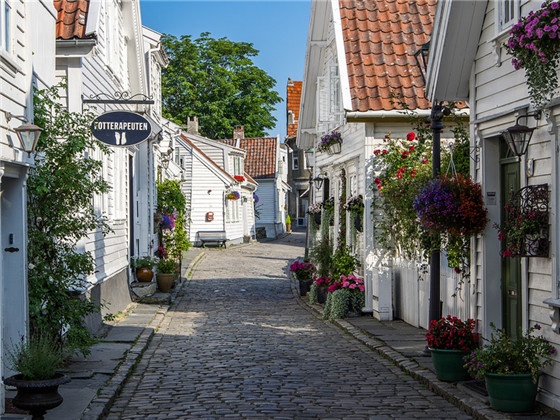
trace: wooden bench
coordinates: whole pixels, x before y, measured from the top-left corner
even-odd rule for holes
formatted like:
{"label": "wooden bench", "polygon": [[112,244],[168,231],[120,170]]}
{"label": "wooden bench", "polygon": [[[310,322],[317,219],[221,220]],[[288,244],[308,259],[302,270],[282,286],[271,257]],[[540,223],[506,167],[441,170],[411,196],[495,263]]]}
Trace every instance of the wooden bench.
{"label": "wooden bench", "polygon": [[219,245],[217,246],[222,246],[226,247],[226,243],[227,239],[225,231],[197,231],[198,238],[201,243],[201,245],[204,249],[206,243],[215,243]]}

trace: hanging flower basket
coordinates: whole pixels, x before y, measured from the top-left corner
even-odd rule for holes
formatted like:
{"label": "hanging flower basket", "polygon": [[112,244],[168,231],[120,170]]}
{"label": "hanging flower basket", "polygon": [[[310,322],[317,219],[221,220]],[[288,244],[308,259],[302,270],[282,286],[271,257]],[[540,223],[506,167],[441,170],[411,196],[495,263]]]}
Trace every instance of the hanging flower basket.
{"label": "hanging flower basket", "polygon": [[233,192],[229,192],[226,196],[226,199],[235,201],[240,199],[240,193],[237,191],[231,191]]}
{"label": "hanging flower basket", "polygon": [[512,62],[515,69],[525,69],[529,91],[532,101],[538,109],[542,109],[553,97],[558,85],[558,75],[557,71],[560,64],[560,50],[558,46],[560,41],[560,1],[546,0],[539,9],[531,12],[512,27],[506,47],[509,54],[513,57]]}
{"label": "hanging flower basket", "polygon": [[360,213],[360,215],[364,208],[364,204],[362,195],[356,195],[348,198],[346,202],[343,206],[344,209],[349,212]]}
{"label": "hanging flower basket", "polygon": [[317,147],[317,151],[330,154],[336,154],[341,153],[341,149],[342,139],[340,132],[336,131],[331,132],[326,134],[322,136],[319,143]]}
{"label": "hanging flower basket", "polygon": [[237,182],[241,182],[240,183],[245,181],[245,177],[241,175],[235,175],[234,178]]}
{"label": "hanging flower basket", "polygon": [[451,234],[465,236],[482,233],[487,225],[487,210],[484,205],[480,184],[474,182],[468,177],[458,174],[453,176],[443,175],[427,183],[414,200],[413,207],[422,225],[427,231],[435,233],[445,232]]}

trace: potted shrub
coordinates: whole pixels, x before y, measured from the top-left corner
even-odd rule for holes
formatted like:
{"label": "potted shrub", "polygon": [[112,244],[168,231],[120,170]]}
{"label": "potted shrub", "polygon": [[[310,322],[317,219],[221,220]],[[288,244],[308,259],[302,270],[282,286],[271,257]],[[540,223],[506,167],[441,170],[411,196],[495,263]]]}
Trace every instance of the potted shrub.
{"label": "potted shrub", "polygon": [[347,317],[351,313],[358,315],[361,314],[365,301],[365,288],[363,279],[359,278],[352,274],[348,275],[341,275],[339,279],[331,283],[328,287],[328,293],[323,316],[326,319],[339,319]]}
{"label": "potted shrub", "polygon": [[310,286],[313,280],[313,277],[316,271],[315,266],[311,263],[295,260],[290,266],[290,270],[295,276],[299,281],[300,293],[301,296],[305,296],[309,292]]}
{"label": "potted shrub", "polygon": [[14,406],[30,412],[34,419],[42,419],[47,410],[57,407],[63,402],[63,398],[58,392],[58,387],[70,381],[69,377],[57,371],[64,365],[65,358],[62,350],[54,335],[39,331],[29,336],[14,347],[8,354],[7,360],[9,368],[20,373],[4,379],[4,384],[17,387],[17,393],[13,400]]}
{"label": "potted shrub", "polygon": [[168,292],[172,289],[174,278],[175,280],[176,264],[177,264],[175,260],[170,258],[161,258],[157,263],[157,271],[156,278],[158,289],[162,292]]}
{"label": "potted shrub", "polygon": [[291,232],[291,219],[289,215],[287,215],[286,218],[285,222],[286,224],[286,232]]}
{"label": "potted shrub", "polygon": [[145,256],[143,257],[136,257],[131,260],[131,267],[135,272],[138,282],[151,282],[154,274],[153,269],[158,260],[152,257]]}
{"label": "potted shrub", "polygon": [[429,350],[430,350],[437,378],[442,381],[453,382],[470,379],[470,374],[464,366],[464,357],[477,347],[478,343],[478,336],[474,331],[475,323],[474,319],[468,319],[464,321],[454,316],[448,315],[438,320],[431,320],[428,332],[426,334],[426,338]]}
{"label": "potted shrub", "polygon": [[520,331],[517,338],[513,338],[507,335],[504,329],[496,329],[492,323],[493,332],[487,343],[472,352],[465,366],[472,375],[485,381],[491,407],[499,411],[514,412],[525,412],[533,410],[536,396],[539,377],[543,368],[554,361],[549,357],[557,352],[556,350],[543,335],[534,335],[535,331],[540,330],[540,325],[536,324],[524,333]]}

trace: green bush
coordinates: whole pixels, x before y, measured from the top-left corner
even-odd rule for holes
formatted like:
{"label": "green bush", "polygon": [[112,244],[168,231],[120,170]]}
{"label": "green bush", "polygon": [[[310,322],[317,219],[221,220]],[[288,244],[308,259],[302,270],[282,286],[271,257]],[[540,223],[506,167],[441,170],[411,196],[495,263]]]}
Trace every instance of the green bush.
{"label": "green bush", "polygon": [[41,380],[53,378],[56,373],[63,365],[65,361],[64,355],[56,338],[52,334],[48,334],[42,331],[38,331],[24,339],[10,350],[8,354],[8,365],[11,369],[20,373],[25,379],[32,380]]}
{"label": "green bush", "polygon": [[355,256],[351,254],[350,248],[344,246],[337,249],[337,250],[333,256],[332,255],[331,268],[332,279],[338,279],[342,275],[348,276],[354,272],[356,268],[360,266],[359,260]]}

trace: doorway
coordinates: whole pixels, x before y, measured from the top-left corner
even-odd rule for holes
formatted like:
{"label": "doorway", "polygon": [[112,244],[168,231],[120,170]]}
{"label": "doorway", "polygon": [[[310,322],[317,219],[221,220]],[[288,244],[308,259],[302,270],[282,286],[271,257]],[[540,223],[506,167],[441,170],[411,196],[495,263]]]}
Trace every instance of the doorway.
{"label": "doorway", "polygon": [[[508,257],[506,258],[501,258],[501,275],[502,309],[503,328],[510,337],[516,338],[519,330],[522,324],[522,297],[521,274],[521,261],[520,257]],[[500,216],[500,220],[505,220],[505,216],[504,204],[508,202],[513,194],[515,194],[520,188],[520,165],[517,157],[512,157],[506,144],[503,140],[500,147],[501,151],[500,169],[501,197],[502,206]],[[502,240],[501,247],[501,251],[505,251],[505,245]]]}

